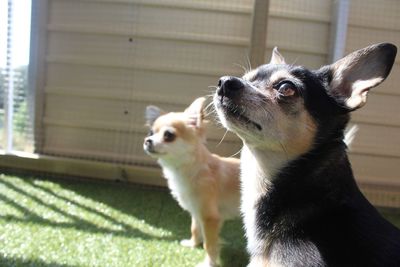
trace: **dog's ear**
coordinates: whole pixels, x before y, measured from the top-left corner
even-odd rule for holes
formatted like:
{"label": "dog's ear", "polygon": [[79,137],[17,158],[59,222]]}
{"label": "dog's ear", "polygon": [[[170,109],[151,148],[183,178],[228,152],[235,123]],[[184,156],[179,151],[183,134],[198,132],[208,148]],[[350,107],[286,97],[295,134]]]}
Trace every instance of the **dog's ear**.
{"label": "dog's ear", "polygon": [[393,44],[387,43],[379,43],[356,51],[348,55],[329,66],[329,93],[341,104],[350,111],[360,108],[366,103],[369,90],[384,81],[390,72],[396,56],[397,48]]}
{"label": "dog's ear", "polygon": [[192,104],[183,112],[187,115],[188,119],[188,124],[196,128],[201,128],[202,124],[203,124],[204,114],[204,106],[206,98],[204,97],[200,97],[196,99],[192,102]]}
{"label": "dog's ear", "polygon": [[161,109],[156,106],[151,105],[146,107],[145,115],[146,123],[147,126],[151,127],[156,119],[164,113]]}
{"label": "dog's ear", "polygon": [[277,47],[274,47],[273,51],[272,52],[271,60],[270,60],[269,64],[286,64],[284,57],[279,53],[281,52],[279,52]]}

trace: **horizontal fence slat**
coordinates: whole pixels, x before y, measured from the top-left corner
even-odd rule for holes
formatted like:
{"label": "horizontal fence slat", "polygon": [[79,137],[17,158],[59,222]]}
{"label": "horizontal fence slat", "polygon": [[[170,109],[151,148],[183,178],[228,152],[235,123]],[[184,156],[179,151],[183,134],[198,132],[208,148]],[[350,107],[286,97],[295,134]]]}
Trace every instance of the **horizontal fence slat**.
{"label": "horizontal fence slat", "polygon": [[[384,126],[394,126],[400,127],[400,117],[394,114],[400,114],[400,95],[376,94],[374,90],[373,93],[369,94],[368,100],[366,105],[360,109],[352,113],[352,120],[355,122],[359,122],[372,124]],[[380,88],[374,89],[379,92]],[[400,128],[398,130],[400,136]]]}
{"label": "horizontal fence slat", "polygon": [[79,57],[69,56],[46,56],[46,63],[70,64],[87,66],[96,67],[102,67],[122,69],[131,69],[173,73],[184,74],[191,74],[214,77],[219,76],[226,74],[239,76],[244,71],[239,71],[240,67],[234,66],[232,68],[220,69],[214,67],[204,68],[195,68],[191,67],[185,68],[181,66],[177,65],[149,64],[146,62],[124,62],[116,61],[104,60],[97,58],[83,59]]}
{"label": "horizontal fence slat", "polygon": [[385,185],[395,185],[400,186],[400,181],[398,175],[398,171],[400,163],[400,157],[385,157],[374,155],[369,155],[361,154],[350,152],[349,157],[357,181],[364,183],[375,183]]}
{"label": "horizontal fence slat", "polygon": [[[400,21],[399,17],[400,11],[400,6],[398,0],[382,0],[378,1],[374,0],[350,0],[350,5],[349,24],[352,26],[356,26],[363,27],[371,29],[392,30],[399,31],[400,27]],[[379,15],[376,14],[379,9]]]}
{"label": "horizontal fence slat", "polygon": [[[123,94],[131,99],[135,94],[133,93],[153,95],[155,101],[160,97],[173,98],[177,101],[193,99],[197,96],[211,95],[215,90],[220,75],[207,76],[187,73],[175,73],[167,71],[151,71],[136,69],[127,69],[82,65],[58,63],[49,63],[47,67],[46,83],[48,89],[54,92],[71,90],[72,95],[78,90],[82,91],[82,94],[89,94],[96,95],[98,89],[100,94],[105,94],[110,95],[115,93],[115,98],[119,98],[118,93]],[[164,93],[168,90],[168,94]],[[191,103],[188,100],[187,104]]]}
{"label": "horizontal fence slat", "polygon": [[[268,22],[268,32],[266,42],[267,46],[271,48],[276,47],[297,52],[303,52],[311,54],[326,56],[328,53],[328,42],[330,33],[329,30],[329,25],[316,22],[289,20],[282,18],[270,18]],[[285,34],[281,34],[284,30]]]}
{"label": "horizontal fence slat", "polygon": [[[49,24],[76,25],[85,25],[88,27],[99,27],[107,29],[122,29],[134,32],[138,30],[145,32],[174,32],[200,34],[205,34],[219,36],[233,36],[249,38],[249,29],[251,21],[251,13],[222,13],[217,10],[167,8],[159,5],[144,5],[132,3],[110,3],[90,1],[53,1],[50,10],[50,15]],[[188,4],[193,1],[187,1]]]}
{"label": "horizontal fence slat", "polygon": [[64,87],[66,86],[58,87],[54,86],[45,88],[45,93],[49,95],[65,96],[94,99],[113,100],[117,100],[122,101],[126,103],[126,101],[134,101],[138,102],[143,101],[150,103],[158,103],[174,105],[183,107],[185,105],[189,105],[195,98],[192,96],[179,96],[179,98],[173,95],[169,95],[165,96],[161,95],[155,95],[151,92],[139,91],[132,90],[132,91],[116,88],[99,88],[77,87]]}
{"label": "horizontal fence slat", "polygon": [[351,145],[351,151],[358,154],[365,154],[379,156],[400,157],[400,142],[397,141],[400,133],[400,127],[381,126],[376,124],[356,123],[359,129]]}
{"label": "horizontal fence slat", "polygon": [[74,1],[87,2],[101,3],[110,4],[130,4],[150,6],[179,9],[186,9],[201,10],[219,12],[238,13],[251,14],[253,0],[240,0],[230,1],[226,0],[222,1],[220,0],[216,3],[215,1],[211,0],[194,1],[174,0],[76,0]]}
{"label": "horizontal fence slat", "polygon": [[52,32],[58,32],[86,34],[105,35],[114,35],[128,37],[127,40],[132,37],[152,39],[171,40],[189,42],[204,43],[217,44],[221,44],[229,46],[249,46],[249,40],[243,37],[227,36],[218,36],[207,34],[200,34],[185,32],[184,33],[180,32],[173,31],[169,32],[161,31],[144,31],[140,29],[134,31],[125,29],[113,28],[114,27],[107,28],[95,26],[77,25],[59,25],[51,24],[47,26],[48,30]]}
{"label": "horizontal fence slat", "polygon": [[317,1],[311,0],[287,0],[283,1],[279,0],[270,0],[270,6],[269,8],[270,12],[270,16],[301,20],[314,21],[321,22],[330,23],[332,4],[330,0],[321,0]]}
{"label": "horizontal fence slat", "polygon": [[48,57],[53,58],[69,58],[86,62],[112,63],[118,66],[149,66],[177,69],[197,70],[203,72],[212,69],[216,70],[230,67],[233,71],[236,67],[235,64],[246,63],[246,49],[242,48],[225,46],[217,44],[204,44],[166,40],[160,40],[156,42],[144,38],[136,38],[131,41],[126,38],[118,36],[90,35],[71,33],[49,33]]}

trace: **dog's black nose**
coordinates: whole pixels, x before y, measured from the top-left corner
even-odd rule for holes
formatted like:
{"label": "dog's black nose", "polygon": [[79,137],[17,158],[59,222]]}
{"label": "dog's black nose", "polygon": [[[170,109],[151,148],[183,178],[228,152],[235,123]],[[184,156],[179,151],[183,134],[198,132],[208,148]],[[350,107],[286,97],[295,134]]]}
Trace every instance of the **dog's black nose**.
{"label": "dog's black nose", "polygon": [[239,78],[230,76],[224,76],[220,78],[218,85],[217,94],[220,96],[224,96],[230,98],[232,98],[238,95],[239,95],[240,90],[241,92],[244,87],[243,83]]}
{"label": "dog's black nose", "polygon": [[146,148],[151,149],[153,146],[153,142],[150,138],[146,138],[148,139],[145,139],[144,144],[146,147]]}

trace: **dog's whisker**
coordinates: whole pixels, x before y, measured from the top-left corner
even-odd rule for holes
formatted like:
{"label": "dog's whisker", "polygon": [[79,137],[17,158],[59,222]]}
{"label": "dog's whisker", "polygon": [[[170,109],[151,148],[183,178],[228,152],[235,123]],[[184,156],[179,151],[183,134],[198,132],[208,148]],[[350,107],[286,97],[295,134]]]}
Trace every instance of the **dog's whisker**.
{"label": "dog's whisker", "polygon": [[248,71],[246,67],[238,63],[233,63],[233,65],[234,65],[241,68],[245,74],[246,73],[248,72]]}
{"label": "dog's whisker", "polygon": [[236,152],[230,156],[228,157],[230,158],[234,157],[241,153],[243,149],[243,147],[239,149],[240,150]]}
{"label": "dog's whisker", "polygon": [[248,71],[246,72],[250,72],[252,69],[252,68],[249,56],[250,55],[246,54],[246,61],[248,66],[246,67],[248,67]]}
{"label": "dog's whisker", "polygon": [[280,145],[282,149],[285,154],[287,160],[289,160],[289,158],[288,153],[286,147],[281,143],[283,142],[279,142]]}
{"label": "dog's whisker", "polygon": [[204,108],[204,112],[206,113],[206,117],[207,116],[211,114],[215,111],[213,104],[213,102],[211,102]]}
{"label": "dog's whisker", "polygon": [[219,142],[216,146],[217,147],[222,143],[226,136],[228,132],[227,128],[224,134]]}

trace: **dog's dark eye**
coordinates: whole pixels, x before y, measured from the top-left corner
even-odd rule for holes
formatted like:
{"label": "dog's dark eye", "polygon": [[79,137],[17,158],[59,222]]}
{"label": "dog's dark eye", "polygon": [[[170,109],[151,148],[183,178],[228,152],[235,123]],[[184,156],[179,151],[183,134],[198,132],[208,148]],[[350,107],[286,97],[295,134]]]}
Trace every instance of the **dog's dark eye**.
{"label": "dog's dark eye", "polygon": [[275,88],[278,92],[280,96],[291,96],[295,95],[296,91],[296,86],[290,81],[286,81],[286,80],[278,83],[275,87]]}
{"label": "dog's dark eye", "polygon": [[164,136],[163,137],[165,142],[170,142],[174,141],[175,137],[176,137],[174,133],[168,130],[167,129],[164,133]]}
{"label": "dog's dark eye", "polygon": [[147,136],[151,136],[155,133],[151,130],[150,130],[147,135]]}

